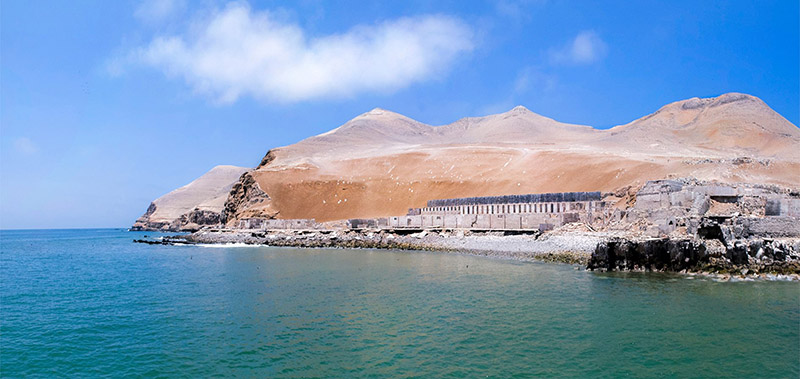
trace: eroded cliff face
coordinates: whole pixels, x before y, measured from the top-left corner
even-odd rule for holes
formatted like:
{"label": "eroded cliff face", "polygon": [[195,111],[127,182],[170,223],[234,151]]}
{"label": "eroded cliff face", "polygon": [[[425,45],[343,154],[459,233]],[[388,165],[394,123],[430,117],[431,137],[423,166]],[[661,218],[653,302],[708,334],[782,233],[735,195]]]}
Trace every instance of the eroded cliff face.
{"label": "eroded cliff face", "polygon": [[688,239],[678,240],[667,238],[641,240],[615,239],[598,244],[587,265],[587,269],[601,271],[631,271],[712,272],[742,274],[752,273],[795,274],[800,272],[800,240],[796,239],[778,240],[761,238],[745,240],[738,240],[734,243],[727,245],[715,239]]}
{"label": "eroded cliff face", "polygon": [[156,212],[157,208],[155,203],[151,202],[146,212],[136,220],[130,230],[138,231],[149,230],[153,230],[176,231],[170,229],[170,222],[165,221],[159,222],[151,220],[151,216]]}
{"label": "eroded cliff face", "polygon": [[[274,218],[278,216],[279,212],[272,207],[270,196],[262,189],[254,178],[251,172],[245,172],[232,187],[223,208],[220,221],[224,224],[233,226],[238,219],[251,217],[268,218]],[[267,160],[266,156],[263,160]]]}
{"label": "eroded cliff face", "polygon": [[137,220],[131,228],[131,230],[138,231],[163,231],[176,232],[183,231],[194,232],[206,226],[216,225],[220,224],[221,212],[200,209],[196,208],[171,221],[154,221],[150,220],[150,216],[156,211],[157,206],[152,202],[146,213]]}

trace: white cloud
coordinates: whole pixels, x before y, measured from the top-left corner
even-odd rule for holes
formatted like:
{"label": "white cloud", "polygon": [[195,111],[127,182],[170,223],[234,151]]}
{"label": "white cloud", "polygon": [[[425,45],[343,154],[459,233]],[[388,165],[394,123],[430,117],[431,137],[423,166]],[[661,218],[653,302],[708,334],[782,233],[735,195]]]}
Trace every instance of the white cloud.
{"label": "white cloud", "polygon": [[39,149],[33,142],[33,141],[26,137],[20,137],[14,140],[13,145],[14,149],[19,153],[26,155],[32,155],[38,153]]}
{"label": "white cloud", "polygon": [[510,18],[516,21],[528,21],[532,18],[533,14],[531,10],[532,6],[542,6],[549,0],[495,0],[495,11],[501,16]]}
{"label": "white cloud", "polygon": [[147,23],[158,23],[164,21],[181,12],[186,8],[186,0],[144,0],[137,8],[134,14],[135,17],[140,20]]}
{"label": "white cloud", "polygon": [[607,45],[599,36],[595,31],[587,30],[579,33],[574,39],[558,49],[551,49],[549,53],[551,64],[588,64],[596,62],[605,57],[607,53]]}
{"label": "white cloud", "polygon": [[198,92],[208,94],[221,102],[233,102],[245,95],[277,102],[293,102],[325,97],[346,96],[369,92],[392,92],[424,80],[436,78],[454,63],[457,57],[473,49],[473,33],[462,21],[451,17],[436,15],[397,19],[374,25],[358,25],[344,33],[311,38],[296,24],[281,21],[266,11],[253,11],[246,3],[230,3],[223,9],[211,13],[209,17],[196,21],[187,31],[177,35],[156,37],[146,46],[133,53],[133,60],[159,69],[171,76],[181,77]]}

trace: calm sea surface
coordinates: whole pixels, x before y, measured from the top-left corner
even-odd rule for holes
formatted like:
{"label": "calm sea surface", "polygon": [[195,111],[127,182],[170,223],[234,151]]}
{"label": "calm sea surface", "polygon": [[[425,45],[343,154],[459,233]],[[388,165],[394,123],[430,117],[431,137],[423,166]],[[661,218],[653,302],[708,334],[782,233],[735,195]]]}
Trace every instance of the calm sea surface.
{"label": "calm sea surface", "polygon": [[186,376],[401,377],[554,376],[587,377],[798,377],[800,373],[800,284],[781,282],[720,283],[669,275],[597,274],[562,265],[515,262],[449,254],[364,250],[339,250],[248,247],[149,246],[130,242],[147,234],[110,230],[0,231],[0,375],[4,377],[53,376]]}

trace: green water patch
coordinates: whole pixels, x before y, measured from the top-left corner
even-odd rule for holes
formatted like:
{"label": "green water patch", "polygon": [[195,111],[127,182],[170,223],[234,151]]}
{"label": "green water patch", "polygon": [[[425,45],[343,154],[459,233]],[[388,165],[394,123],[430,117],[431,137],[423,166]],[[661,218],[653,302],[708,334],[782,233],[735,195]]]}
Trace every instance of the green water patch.
{"label": "green water patch", "polygon": [[800,284],[783,282],[723,283],[680,275],[651,273],[593,273],[558,264],[518,262],[453,254],[403,251],[250,247],[154,246],[130,243],[137,234],[113,230],[3,232],[0,272],[2,294],[0,344],[3,377],[127,375],[138,376],[258,376],[341,377],[382,376],[503,377],[523,376],[612,377],[797,377],[800,371]]}

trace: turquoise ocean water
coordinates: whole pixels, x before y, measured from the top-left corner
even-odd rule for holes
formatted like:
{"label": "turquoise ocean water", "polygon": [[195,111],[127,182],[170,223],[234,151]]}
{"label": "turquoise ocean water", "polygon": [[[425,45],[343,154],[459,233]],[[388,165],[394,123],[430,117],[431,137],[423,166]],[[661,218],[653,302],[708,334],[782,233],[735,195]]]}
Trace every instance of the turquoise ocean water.
{"label": "turquoise ocean water", "polygon": [[281,377],[530,377],[798,377],[800,373],[800,284],[781,282],[720,283],[671,275],[590,273],[565,265],[523,263],[450,254],[365,250],[307,249],[244,247],[151,246],[130,242],[148,233],[107,230],[0,231],[0,377],[87,376],[205,377],[210,376]]}

